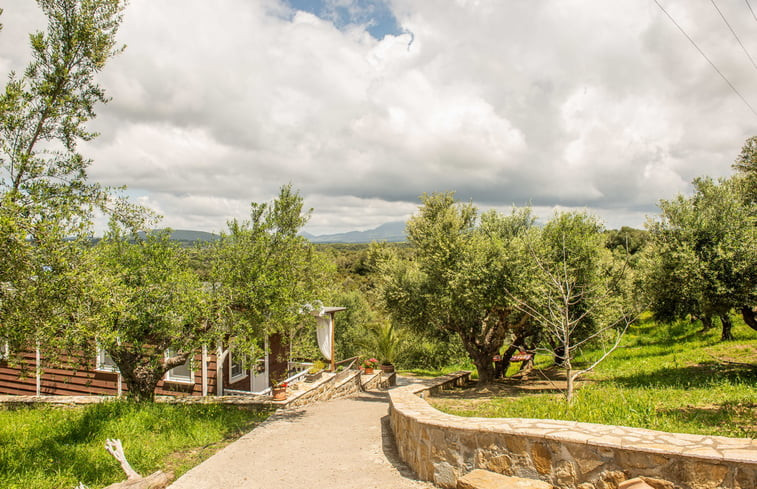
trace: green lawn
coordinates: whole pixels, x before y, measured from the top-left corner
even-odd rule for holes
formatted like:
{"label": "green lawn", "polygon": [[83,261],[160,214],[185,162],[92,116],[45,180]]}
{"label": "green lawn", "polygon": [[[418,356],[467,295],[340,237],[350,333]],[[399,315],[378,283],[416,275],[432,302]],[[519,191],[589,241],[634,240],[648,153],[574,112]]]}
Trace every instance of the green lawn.
{"label": "green lawn", "polygon": [[[567,405],[560,394],[537,394],[493,399],[487,402],[472,400],[458,400],[453,403],[431,400],[434,406],[449,413],[464,416],[547,418],[639,427],[663,431],[757,438],[757,333],[738,320],[734,329],[735,341],[719,342],[719,331],[712,331],[705,335],[699,333],[700,325],[681,322],[666,327],[647,320],[636,326],[625,337],[622,346],[587,376],[587,381],[578,392],[573,405]],[[587,351],[579,360],[585,364],[600,355],[599,351]],[[725,363],[721,360],[751,364],[752,367]],[[549,358],[541,358],[541,366],[548,364]]]}
{"label": "green lawn", "polygon": [[59,488],[74,488],[80,482],[93,489],[126,479],[118,463],[104,448],[106,438],[121,438],[127,458],[135,470],[145,476],[159,469],[172,470],[179,475],[209,456],[231,440],[245,433],[268,416],[268,412],[254,411],[219,405],[193,405],[141,404],[116,401],[79,408],[59,408],[43,407],[0,410],[0,484],[4,489]]}

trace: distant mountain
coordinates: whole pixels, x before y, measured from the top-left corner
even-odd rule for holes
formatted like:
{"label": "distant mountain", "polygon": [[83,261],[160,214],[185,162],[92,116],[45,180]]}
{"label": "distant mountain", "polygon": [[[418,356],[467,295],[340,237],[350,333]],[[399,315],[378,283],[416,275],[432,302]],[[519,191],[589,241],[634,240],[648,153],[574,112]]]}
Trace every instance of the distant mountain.
{"label": "distant mountain", "polygon": [[[177,241],[183,244],[191,244],[199,242],[211,242],[220,239],[220,236],[209,232],[189,230],[181,230],[177,229],[175,230],[171,230],[170,239],[174,241]],[[144,238],[144,233],[140,232],[140,237]],[[151,234],[158,231],[161,230],[152,230]]]}
{"label": "distant mountain", "polygon": [[185,242],[200,242],[215,241],[221,238],[219,235],[212,233],[200,231],[186,230],[172,230],[171,235],[171,239],[173,240]]}
{"label": "distant mountain", "polygon": [[375,241],[398,242],[402,242],[406,241],[405,226],[405,222],[394,222],[386,223],[374,229],[363,231],[353,231],[344,233],[321,235],[316,236],[305,232],[300,234],[313,243],[369,243]]}

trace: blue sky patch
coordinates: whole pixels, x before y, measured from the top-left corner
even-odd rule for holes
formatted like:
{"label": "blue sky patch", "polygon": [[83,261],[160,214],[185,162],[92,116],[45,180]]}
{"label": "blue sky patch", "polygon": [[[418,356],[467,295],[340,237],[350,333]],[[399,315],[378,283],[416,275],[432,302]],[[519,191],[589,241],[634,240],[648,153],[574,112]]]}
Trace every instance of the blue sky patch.
{"label": "blue sky patch", "polygon": [[348,2],[337,0],[284,0],[284,3],[295,9],[311,13],[322,19],[330,21],[339,29],[343,29],[352,25],[365,25],[368,32],[375,38],[379,40],[388,35],[399,35],[405,32],[399,24],[386,0],[353,0]]}

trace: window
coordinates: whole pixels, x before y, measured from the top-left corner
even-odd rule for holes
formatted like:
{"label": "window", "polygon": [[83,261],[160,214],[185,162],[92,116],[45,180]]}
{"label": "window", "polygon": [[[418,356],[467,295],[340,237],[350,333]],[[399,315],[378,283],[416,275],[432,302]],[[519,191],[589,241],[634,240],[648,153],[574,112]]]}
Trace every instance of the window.
{"label": "window", "polygon": [[[194,383],[194,376],[191,367],[191,357],[182,365],[180,365],[170,370],[166,374],[166,380],[171,382]],[[174,356],[178,353],[176,349],[170,348],[165,353],[166,359]]]}
{"label": "window", "polygon": [[238,354],[236,359],[232,356],[232,352],[230,349],[229,354],[229,382],[233,383],[243,379],[248,376],[244,368],[244,357]]}
{"label": "window", "polygon": [[102,348],[98,344],[97,350],[96,369],[97,371],[112,372],[118,372],[118,368],[111,356]]}

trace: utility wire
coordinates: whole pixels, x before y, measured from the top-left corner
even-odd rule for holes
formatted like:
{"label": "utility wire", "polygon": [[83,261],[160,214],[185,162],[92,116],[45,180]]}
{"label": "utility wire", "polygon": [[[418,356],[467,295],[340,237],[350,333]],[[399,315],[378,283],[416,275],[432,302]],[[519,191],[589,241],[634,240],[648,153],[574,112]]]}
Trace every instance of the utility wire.
{"label": "utility wire", "polygon": [[715,0],[710,0],[714,7],[717,11],[741,47],[745,54],[749,59],[755,69],[757,70],[757,65],[754,60],[751,56],[738,36],[733,28],[715,2]]}
{"label": "utility wire", "polygon": [[751,111],[757,117],[757,111],[744,97],[717,67],[703,51],[699,47],[695,42],[675,20],[664,8],[659,2],[658,0],[653,0],[661,10],[706,60],[710,65],[721,77],[731,89]]}
{"label": "utility wire", "polygon": [[746,3],[755,21],[757,21],[757,16],[752,8],[751,3],[750,5],[749,0],[745,0]]}

